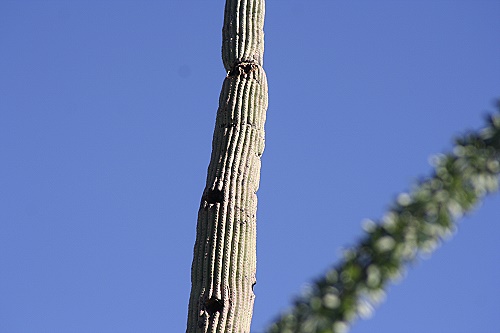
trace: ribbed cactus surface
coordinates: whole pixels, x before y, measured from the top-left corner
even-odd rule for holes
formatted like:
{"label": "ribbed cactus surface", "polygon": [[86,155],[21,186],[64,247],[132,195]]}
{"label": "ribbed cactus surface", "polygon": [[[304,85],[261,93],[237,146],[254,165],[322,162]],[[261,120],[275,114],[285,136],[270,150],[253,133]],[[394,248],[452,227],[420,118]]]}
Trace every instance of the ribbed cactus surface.
{"label": "ribbed cactus surface", "polygon": [[261,158],[264,148],[264,128],[267,106],[267,80],[263,68],[264,32],[264,0],[226,0],[223,31],[222,57],[227,74],[222,87],[213,138],[211,159],[208,169],[207,180],[199,209],[191,277],[192,287],[189,304],[187,332],[227,332],[242,333],[249,332],[254,300],[253,286],[256,282],[256,227],[257,191],[259,186]]}

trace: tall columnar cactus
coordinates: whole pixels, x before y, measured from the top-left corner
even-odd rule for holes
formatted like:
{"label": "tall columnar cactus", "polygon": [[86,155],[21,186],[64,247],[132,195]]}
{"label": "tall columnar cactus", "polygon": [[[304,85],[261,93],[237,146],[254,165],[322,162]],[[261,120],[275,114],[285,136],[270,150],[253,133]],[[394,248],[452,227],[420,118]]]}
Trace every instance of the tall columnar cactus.
{"label": "tall columnar cactus", "polygon": [[240,333],[249,332],[254,300],[253,286],[256,282],[256,217],[257,199],[256,194],[259,185],[261,158],[264,148],[264,128],[267,106],[267,81],[263,67],[264,34],[263,30],[265,7],[264,0],[227,0],[225,7],[222,50],[223,63],[227,73],[220,96],[213,139],[211,160],[209,165],[206,184],[199,209],[191,277],[192,287],[189,304],[187,332],[229,332]]}

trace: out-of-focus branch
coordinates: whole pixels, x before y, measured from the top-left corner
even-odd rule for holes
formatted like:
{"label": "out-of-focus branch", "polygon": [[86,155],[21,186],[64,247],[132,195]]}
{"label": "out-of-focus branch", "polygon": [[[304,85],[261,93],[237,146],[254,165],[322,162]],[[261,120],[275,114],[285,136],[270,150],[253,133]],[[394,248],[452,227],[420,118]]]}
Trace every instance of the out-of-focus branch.
{"label": "out-of-focus branch", "polygon": [[322,277],[312,283],[311,289],[296,301],[291,311],[281,316],[269,329],[270,333],[285,332],[331,332],[336,333],[347,332],[350,325],[358,316],[362,317],[372,311],[374,306],[385,297],[385,288],[391,280],[400,277],[407,264],[415,260],[420,252],[432,252],[443,239],[452,234],[456,221],[479,203],[484,196],[498,190],[500,169],[500,100],[497,105],[499,113],[488,117],[486,127],[480,131],[469,133],[456,139],[455,146],[451,153],[434,157],[434,172],[432,176],[419,182],[409,193],[401,193],[392,207],[379,222],[367,221],[364,226],[366,234],[356,246],[346,251],[343,260]]}

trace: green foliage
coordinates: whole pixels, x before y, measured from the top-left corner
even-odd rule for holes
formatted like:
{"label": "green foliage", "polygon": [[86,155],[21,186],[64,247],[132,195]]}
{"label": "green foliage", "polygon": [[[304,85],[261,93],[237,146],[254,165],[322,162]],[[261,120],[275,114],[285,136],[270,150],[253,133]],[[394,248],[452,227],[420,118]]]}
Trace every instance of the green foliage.
{"label": "green foliage", "polygon": [[343,261],[313,283],[309,290],[300,298],[296,300],[292,310],[273,323],[268,331],[272,333],[281,332],[311,332],[334,333],[347,332],[350,324],[357,318],[369,315],[375,305],[384,299],[386,287],[390,281],[401,277],[406,265],[415,260],[419,254],[432,252],[442,240],[453,233],[456,220],[476,206],[485,195],[498,190],[500,169],[500,100],[497,105],[499,113],[488,117],[486,127],[481,131],[469,133],[455,140],[455,147],[451,153],[435,157],[433,161],[434,173],[430,178],[421,180],[409,193],[400,194],[391,208],[379,222],[366,221],[364,227],[366,234],[354,248],[345,251]]}

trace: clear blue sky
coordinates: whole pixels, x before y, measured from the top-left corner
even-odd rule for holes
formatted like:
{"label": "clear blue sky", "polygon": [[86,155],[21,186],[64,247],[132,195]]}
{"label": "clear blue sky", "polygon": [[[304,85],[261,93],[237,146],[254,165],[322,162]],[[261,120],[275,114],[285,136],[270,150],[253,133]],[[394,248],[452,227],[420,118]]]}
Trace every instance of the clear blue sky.
{"label": "clear blue sky", "polygon": [[[219,91],[225,74],[220,55],[224,0],[190,1],[56,1],[0,0],[0,333],[76,332],[184,332],[197,211],[208,164]],[[362,218],[379,218],[399,192],[407,190],[417,177],[430,174],[429,156],[450,149],[452,136],[481,126],[485,112],[493,110],[493,100],[500,97],[500,1],[315,1],[269,0],[267,5],[265,67],[269,80],[269,105],[258,212],[258,279],[252,332],[259,333],[309,281],[339,259],[339,248],[354,244],[361,235]],[[460,222],[457,234],[427,260],[420,261],[400,284],[391,286],[388,297],[370,320],[359,321],[350,332],[421,333],[496,333],[500,327],[500,204],[499,194],[487,199],[482,207]]]}

